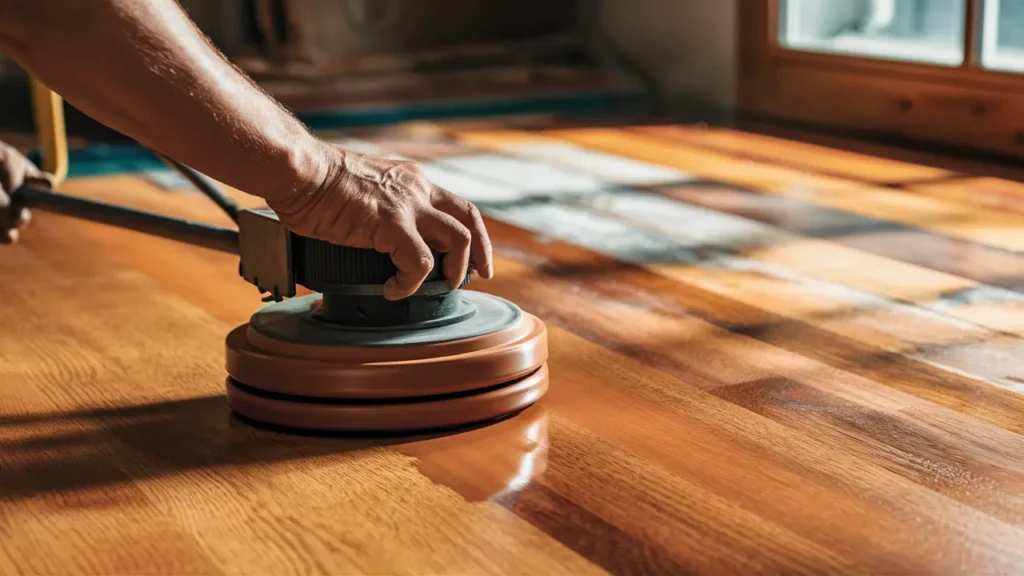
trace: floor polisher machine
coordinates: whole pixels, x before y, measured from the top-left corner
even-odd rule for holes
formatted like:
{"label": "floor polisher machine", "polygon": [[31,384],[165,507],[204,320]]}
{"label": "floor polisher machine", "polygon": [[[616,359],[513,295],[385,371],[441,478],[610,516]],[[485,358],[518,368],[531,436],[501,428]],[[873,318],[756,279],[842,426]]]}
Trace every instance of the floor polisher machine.
{"label": "floor polisher machine", "polygon": [[[42,187],[25,186],[14,195],[19,205],[88,219],[240,255],[239,274],[266,295],[267,304],[226,336],[226,389],[230,409],[249,420],[285,428],[339,432],[404,433],[482,424],[521,411],[541,399],[548,387],[546,328],[541,321],[506,299],[467,289],[469,274],[458,289],[451,289],[442,272],[443,254],[435,254],[435,266],[415,295],[394,302],[383,297],[385,282],[397,272],[389,256],[376,251],[340,246],[289,232],[270,209],[241,209],[213,181],[172,159],[160,157],[220,207],[239,225],[235,230],[73,196]],[[57,96],[37,87],[36,112],[44,150],[44,168],[62,179],[66,172],[66,138],[59,107],[52,104]],[[314,292],[297,296],[297,285]]]}

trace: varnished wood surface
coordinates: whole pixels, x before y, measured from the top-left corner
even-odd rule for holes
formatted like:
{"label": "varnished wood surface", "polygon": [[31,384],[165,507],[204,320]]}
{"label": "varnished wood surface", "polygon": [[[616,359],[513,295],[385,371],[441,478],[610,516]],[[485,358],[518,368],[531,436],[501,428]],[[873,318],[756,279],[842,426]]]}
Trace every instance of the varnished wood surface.
{"label": "varnished wood surface", "polygon": [[[1021,185],[989,177],[983,190],[998,190],[999,206],[974,193],[979,175],[736,133],[679,127],[521,128],[472,121],[333,136],[352,147],[420,159],[435,180],[477,201],[487,215],[497,254],[498,277],[473,287],[511,299],[548,323],[552,388],[541,404],[493,426],[432,438],[307,438],[262,430],[229,417],[224,399],[223,337],[261,304],[256,290],[237,277],[237,259],[227,255],[59,216],[38,213],[23,243],[0,254],[0,573],[374,573],[556,573],[1017,574],[1024,570],[1024,253],[1024,216],[1014,211]],[[134,175],[70,180],[72,193],[228,225],[207,200],[187,191],[161,189]]]}

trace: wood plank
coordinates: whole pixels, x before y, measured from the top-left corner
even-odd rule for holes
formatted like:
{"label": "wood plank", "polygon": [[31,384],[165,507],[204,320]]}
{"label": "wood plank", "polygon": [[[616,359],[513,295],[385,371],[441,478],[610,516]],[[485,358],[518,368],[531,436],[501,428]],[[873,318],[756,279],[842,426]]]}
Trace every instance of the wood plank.
{"label": "wood plank", "polygon": [[[72,418],[46,420],[19,426],[19,417],[53,410],[60,402],[60,389],[70,384],[94,390],[123,375],[105,359],[89,355],[90,340],[62,330],[75,315],[61,316],[60,302],[46,297],[57,291],[112,288],[111,283],[79,281],[52,267],[40,266],[25,247],[8,248],[0,262],[4,278],[21,278],[25,284],[2,283],[0,319],[5,328],[0,343],[0,432],[0,564],[12,572],[59,573],[220,572],[216,565],[189,533],[159,514],[159,509],[120,467],[110,466],[117,456],[108,444],[89,441],[102,433],[98,426]],[[69,490],[61,490],[71,475],[80,482]],[[40,330],[40,321],[46,321],[50,330]],[[49,306],[41,306],[40,298],[47,299]],[[49,233],[62,234],[58,226]]]}
{"label": "wood plank", "polygon": [[[790,300],[779,307],[800,318],[813,316],[811,323],[852,336],[850,325],[868,326],[893,338],[892,342],[877,341],[884,349],[897,352],[906,351],[919,358],[984,378],[1010,388],[1021,390],[1017,374],[1024,374],[1024,366],[1015,361],[1024,350],[1024,341],[1017,337],[1003,337],[985,328],[1001,329],[1024,323],[1020,298],[1007,299],[1000,321],[991,326],[959,322],[961,307],[945,307],[945,295],[951,292],[961,293],[975,287],[955,289],[949,284],[929,284],[929,275],[924,270],[902,269],[884,260],[845,254],[826,243],[779,238],[765,242],[761,238],[772,236],[771,231],[751,230],[747,227],[706,213],[692,212],[656,196],[639,195],[640,202],[631,202],[631,195],[620,193],[610,197],[589,199],[605,214],[613,214],[695,247],[712,246],[723,251],[709,266],[756,273],[758,278],[747,277],[741,292],[723,285],[733,276],[727,273],[721,281],[712,280],[715,289],[738,295],[748,301]],[[759,238],[750,248],[730,246],[729,234],[744,239]],[[821,293],[836,293],[831,305],[822,300]],[[987,316],[964,314],[967,319],[985,321]],[[984,362],[964,363],[978,357],[985,358]],[[841,290],[850,285],[862,293]],[[681,221],[690,223],[683,229],[675,225]],[[786,298],[789,293],[800,296],[795,300]],[[780,280],[787,283],[783,290],[779,289]],[[770,278],[769,282],[761,281],[764,274]],[[697,279],[699,273],[685,275]]]}
{"label": "wood plank", "polygon": [[[789,571],[809,573],[826,568],[850,567],[851,560],[801,537],[777,523],[750,512],[707,489],[668,472],[663,467],[633,455],[562,416],[552,421],[552,433],[564,440],[551,448],[551,471],[530,489],[510,494],[501,500],[507,507],[539,524],[551,524],[550,532],[570,530],[570,525],[596,525],[586,532],[606,535],[603,540],[574,531],[562,537],[612,573],[689,573],[728,569],[742,571]],[[568,521],[555,516],[575,510],[575,517]],[[608,492],[621,494],[623,498],[607,497]],[[707,522],[708,516],[716,519],[712,525]],[[612,523],[613,530],[600,527]]]}
{"label": "wood plank", "polygon": [[[644,187],[669,194],[682,200],[769,224],[798,235],[824,239],[872,253],[980,282],[1016,290],[1024,290],[1024,278],[1014,272],[1024,265],[1024,258],[1007,251],[940,234],[883,218],[873,218],[808,202],[803,198],[774,195],[733,183],[730,176],[734,171],[729,164],[729,169],[710,175],[711,181],[687,174],[683,181]],[[504,130],[496,131],[460,133],[464,138],[496,151],[530,157],[537,161],[563,164],[562,157],[604,153],[529,132]],[[575,163],[576,168],[589,169],[589,163]]]}
{"label": "wood plank", "polygon": [[1016,271],[1024,262],[1024,256],[937,234],[928,231],[821,207],[795,200],[762,194],[730,185],[713,183],[695,183],[690,185],[664,187],[657,190],[685,202],[768,224],[794,234],[828,241],[832,243],[967,279],[1016,291],[1024,291],[1024,275]]}
{"label": "wood plank", "polygon": [[[509,257],[524,258],[554,275],[576,278],[590,289],[603,292],[601,302],[621,302],[622,309],[643,311],[667,309],[671,313],[693,315],[716,326],[816,360],[828,366],[860,375],[900,391],[963,413],[1005,429],[1019,433],[1024,432],[1019,416],[1024,407],[1024,396],[928,364],[924,364],[816,326],[806,321],[787,317],[773,307],[763,307],[682,279],[665,275],[641,265],[627,265],[606,255],[597,254],[563,242],[554,241],[548,234],[530,241],[531,234],[520,232],[513,225],[493,219],[489,226],[502,230],[501,237],[512,249]],[[624,279],[620,282],[606,279],[620,275]],[[824,369],[820,374],[830,375],[834,370]],[[709,390],[718,387],[708,383]]]}
{"label": "wood plank", "polygon": [[[583,146],[679,169],[696,176],[746,187],[755,190],[854,213],[881,220],[899,222],[993,247],[1014,251],[1024,251],[1024,232],[1017,227],[1015,218],[1002,212],[974,207],[850,181],[752,161],[738,162],[729,156],[675,143],[670,143],[623,130],[586,129],[540,131],[535,134],[523,134],[518,139],[545,142],[545,138],[572,142]],[[475,145],[505,146],[510,137],[507,131],[462,132],[462,137]]]}
{"label": "wood plank", "polygon": [[635,126],[627,130],[645,135],[728,154],[740,160],[753,160],[836,177],[890,187],[971,206],[997,210],[1009,210],[1020,213],[1024,212],[1024,184],[1017,180],[991,176],[978,176],[974,174],[998,173],[1019,178],[1023,175],[1008,168],[962,162],[957,159],[931,157],[929,165],[773,136],[719,127],[697,126]]}
{"label": "wood plank", "polygon": [[914,184],[906,187],[909,191],[956,202],[998,210],[1006,210],[1024,214],[1024,183],[1016,181],[988,176],[972,177],[966,176],[961,178],[944,181]]}
{"label": "wood plank", "polygon": [[963,153],[940,146],[908,147],[897,139],[887,138],[868,139],[858,138],[856,134],[839,131],[824,131],[780,124],[776,122],[748,118],[738,122],[735,127],[742,131],[768,135],[787,140],[810,143],[833,149],[853,152],[910,163],[940,168],[963,174],[988,175],[1020,181],[1024,176],[1024,171],[1007,163],[995,161],[985,153]]}
{"label": "wood plank", "polygon": [[[571,420],[634,454],[713,490],[765,518],[776,518],[805,538],[836,551],[870,548],[886,551],[874,560],[903,566],[902,571],[914,571],[913,564],[936,558],[939,547],[923,552],[939,542],[910,535],[921,520],[911,518],[906,507],[909,498],[916,513],[929,515],[943,509],[950,513],[950,501],[932,491],[909,488],[913,484],[810,435],[801,434],[702,393],[680,381],[644,367],[642,361],[606,360],[608,352],[598,346],[569,346],[576,338],[563,339],[561,331],[553,331],[553,350],[576,357],[572,372],[558,372],[559,391],[548,403],[554,411],[571,410]],[[978,556],[958,537],[946,543],[957,547],[949,558],[991,566],[1014,560],[1019,553],[1016,533],[1007,533],[1004,545],[990,541],[983,547],[994,555]],[[870,523],[886,537],[849,528],[870,516]],[[1002,543],[1003,537],[997,521],[989,535]],[[957,511],[988,525],[966,507]],[[590,382],[599,377],[603,385],[595,388]],[[927,571],[940,568],[934,565],[918,568]],[[936,516],[924,523],[935,527]],[[842,516],[846,528],[836,522]],[[825,509],[815,509],[814,500]]]}
{"label": "wood plank", "polygon": [[[906,394],[893,392],[875,382],[865,380],[778,347],[785,342],[754,343],[755,336],[728,333],[711,318],[702,318],[706,314],[694,303],[700,296],[674,297],[679,291],[666,282],[660,285],[652,278],[645,281],[643,271],[611,267],[602,274],[581,274],[573,272],[572,264],[585,262],[597,267],[603,258],[563,244],[531,240],[527,234],[506,232],[507,226],[495,223],[503,232],[503,254],[559,255],[557,259],[531,263],[530,268],[543,271],[545,289],[564,295],[548,299],[551,304],[530,303],[548,317],[580,327],[589,337],[623,353],[632,354],[700,388],[714,390],[786,375],[830,396],[836,395],[869,410],[934,410],[935,406]],[[980,415],[971,409],[964,415],[939,409],[935,417],[922,420],[941,427],[943,421],[964,419],[963,426]],[[600,313],[574,312],[578,307],[569,305],[589,298]],[[1001,394],[1002,399],[1020,408],[1022,398],[1016,394]],[[509,273],[530,275],[521,263]],[[1022,440],[1017,434],[1006,435],[1004,441],[1016,443]],[[1001,441],[981,451],[999,453]],[[720,300],[712,309],[727,309],[726,303]],[[742,315],[743,304],[738,303],[730,307]],[[564,274],[560,273],[559,264],[571,267]],[[993,429],[978,435],[1000,434]],[[918,383],[923,385],[927,376],[921,375]]]}
{"label": "wood plank", "polygon": [[[1008,333],[1021,334],[1024,306],[1024,272],[1024,257],[1003,251],[910,228],[905,228],[774,196],[766,196],[724,185],[697,185],[660,188],[659,192],[690,204],[768,224],[791,233],[826,240],[815,243],[828,251],[829,258],[816,259],[804,265],[830,267],[851,278],[841,283],[856,286],[859,274],[876,277],[875,283],[884,287],[891,277],[897,278],[898,291],[906,291],[918,296],[914,301],[977,324]],[[801,266],[802,253],[787,250],[777,262],[792,266]],[[872,254],[883,258],[867,260],[855,254]],[[907,262],[913,266],[892,266],[894,262]],[[846,266],[847,258],[862,265]]]}
{"label": "wood plank", "polygon": [[919,181],[942,180],[955,176],[955,172],[945,169],[839,149],[767,135],[714,126],[691,126],[667,125],[663,126],[639,126],[628,129],[634,132],[730,155],[739,160],[751,160],[856,181],[880,185],[897,185]]}
{"label": "wood plank", "polygon": [[407,134],[399,135],[369,135],[361,140],[403,156],[411,156],[430,159],[469,155],[475,151],[473,148],[452,140],[447,140],[429,136],[418,136]]}

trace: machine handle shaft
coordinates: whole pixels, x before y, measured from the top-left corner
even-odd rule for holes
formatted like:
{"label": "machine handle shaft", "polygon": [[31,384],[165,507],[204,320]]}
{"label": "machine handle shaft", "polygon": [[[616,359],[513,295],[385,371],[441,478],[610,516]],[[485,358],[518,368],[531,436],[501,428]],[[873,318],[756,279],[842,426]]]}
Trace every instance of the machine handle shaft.
{"label": "machine handle shaft", "polygon": [[33,186],[27,185],[18,189],[12,197],[18,205],[50,212],[81,218],[233,254],[239,254],[239,232],[235,230],[199,222],[172,217],[151,212],[73,196]]}

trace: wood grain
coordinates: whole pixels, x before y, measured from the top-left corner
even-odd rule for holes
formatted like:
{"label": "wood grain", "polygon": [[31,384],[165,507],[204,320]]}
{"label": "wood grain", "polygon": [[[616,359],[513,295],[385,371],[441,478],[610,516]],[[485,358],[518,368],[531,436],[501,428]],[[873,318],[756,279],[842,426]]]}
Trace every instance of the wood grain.
{"label": "wood grain", "polygon": [[[943,254],[916,247],[961,241],[770,195],[763,196],[734,189],[723,183],[698,181],[656,188],[674,199],[669,200],[641,192],[578,184],[579,173],[549,171],[553,167],[571,169],[621,185],[631,178],[649,185],[665,175],[610,161],[606,156],[551,143],[529,144],[529,135],[506,132],[488,134],[488,145],[550,165],[548,174],[558,174],[561,187],[573,185],[579,192],[548,195],[563,206],[504,210],[500,216],[528,229],[577,240],[613,256],[643,264],[664,274],[728,294],[734,294],[763,306],[766,298],[777,300],[772,306],[788,315],[866,342],[884,351],[912,351],[927,362],[942,361],[952,370],[961,370],[965,355],[950,353],[946,346],[964,344],[976,354],[1000,358],[997,369],[977,373],[1014,389],[1020,384],[1011,375],[1017,339],[1001,339],[1000,332],[1018,333],[1024,320],[1017,295],[929,269]],[[528,186],[531,165],[521,160],[481,152],[469,163],[446,162],[479,178],[506,178],[504,197],[529,197],[545,191]],[[735,206],[741,200],[757,208],[748,211],[767,223],[783,224],[781,229],[692,207],[704,198],[741,216],[750,216]],[[993,261],[980,260],[968,272],[995,268],[995,263],[1016,257],[990,248],[968,244]],[[909,236],[903,243],[869,242],[874,235],[892,228]],[[466,186],[461,192],[486,200],[494,199]],[[700,267],[671,267],[667,262],[701,263]],[[878,258],[886,253],[912,261],[910,267],[897,259]],[[794,229],[832,242],[791,234]],[[558,222],[572,220],[570,228],[563,231]],[[695,195],[698,201],[680,205],[675,199],[689,200]],[[1012,285],[1013,278],[996,278],[1004,285]],[[685,174],[676,174],[666,180],[685,180]],[[607,235],[615,228],[617,236],[610,244]],[[897,250],[900,245],[915,247],[909,252]],[[908,301],[920,308],[906,308]],[[930,259],[912,257],[927,254]]]}
{"label": "wood grain", "polygon": [[[790,167],[796,169],[890,187],[980,207],[1024,212],[1024,185],[1020,181],[1024,174],[1010,167],[973,164],[955,157],[932,158],[929,166],[858,151],[832,148],[828,146],[725,128],[700,126],[638,126],[628,130],[674,142],[700,147],[730,155],[740,160],[751,160]],[[973,176],[973,172],[996,173],[999,177],[991,175]]]}
{"label": "wood grain", "polygon": [[1024,233],[1016,225],[1016,217],[1000,211],[969,206],[881,187],[874,187],[853,181],[811,173],[765,163],[748,161],[740,163],[727,155],[645,137],[635,133],[597,128],[592,129],[547,131],[543,134],[608,152],[671,166],[698,176],[720,179],[721,174],[730,173],[726,182],[789,198],[796,198],[819,205],[879,219],[900,222],[994,247],[1015,251],[1024,251]]}
{"label": "wood grain", "polygon": [[[1024,397],[1007,378],[1023,377],[1016,320],[995,321],[1010,308],[996,302],[988,319],[933,307],[950,295],[996,290],[982,268],[941,266],[932,239],[955,236],[914,226],[902,255],[815,232],[844,225],[842,208],[776,192],[806,182],[787,167],[773,173],[769,191],[729,180],[728,163],[705,168],[705,184],[688,185],[699,158],[667,139],[650,140],[660,151],[653,167],[604,134],[596,149],[622,148],[624,156],[587,155],[550,148],[508,148],[536,140],[529,132],[479,130],[479,138],[451,139],[449,129],[422,127],[362,134],[364,146],[422,159],[450,182],[491,199],[482,203],[495,248],[498,276],[472,288],[507,297],[549,325],[551,389],[543,402],[505,421],[456,434],[406,438],[296,436],[260,429],[230,417],[223,396],[223,337],[260,305],[258,292],[236,276],[237,262],[228,255],[60,216],[37,214],[22,244],[0,251],[0,294],[0,571],[7,573],[787,573],[1014,573],[1024,560]],[[194,193],[161,190],[133,176],[71,180],[68,192],[226,225],[211,203]],[[958,202],[965,227],[977,213],[969,202]],[[916,167],[892,164],[892,176],[915,176]],[[854,157],[828,169],[856,173]],[[623,142],[652,137],[623,129]],[[236,190],[230,193],[245,204],[259,204]],[[858,225],[880,222],[862,214]],[[854,191],[865,184],[843,180]]]}
{"label": "wood grain", "polygon": [[668,141],[697,146],[724,153],[741,159],[759,161],[832,176],[881,185],[893,185],[947,179],[953,174],[949,170],[860,153],[836,149],[813,144],[719,127],[652,126],[631,128],[631,131],[664,139]]}
{"label": "wood grain", "polygon": [[[946,362],[952,370],[962,370],[967,356],[978,353],[999,360],[991,371],[975,365],[971,371],[1014,388],[1020,383],[1012,374],[1019,371],[1011,366],[1020,341],[1000,337],[1001,331],[1019,335],[1024,318],[1020,295],[993,287],[1018,288],[1019,278],[1009,264],[1021,262],[1015,254],[895,223],[866,218],[775,195],[761,195],[718,181],[697,180],[655,189],[686,205],[634,191],[593,189],[583,200],[573,200],[582,210],[561,207],[544,222],[535,222],[537,213],[526,210],[526,220],[514,215],[515,223],[536,231],[549,230],[559,219],[575,218],[574,228],[590,228],[589,245],[617,257],[638,261],[673,277],[682,277],[730,294],[742,290],[749,302],[781,297],[776,306],[785,313],[891,351],[912,349],[927,362]],[[580,163],[579,153],[552,143],[531,144],[529,133],[484,132],[485,145],[544,161],[574,161],[580,169],[592,170],[597,161]],[[645,232],[620,225],[615,247],[593,231],[610,226],[608,218],[619,218],[668,238],[649,238],[647,244],[656,244],[658,253],[637,255],[634,240]],[[702,262],[698,269],[665,267],[665,261]],[[962,344],[972,349],[965,354],[948,352],[945,346]],[[733,213],[742,219],[693,208],[693,204]],[[604,223],[581,212],[603,212]],[[678,150],[677,161],[685,161],[687,148]],[[949,258],[950,253],[975,255],[971,258]],[[940,273],[936,270],[962,273],[966,278]],[[751,222],[751,218],[776,227],[767,227]],[[907,302],[917,304],[919,308],[905,308]],[[722,180],[730,178],[723,165]],[[571,235],[587,234],[574,230]]]}
{"label": "wood grain", "polygon": [[923,182],[911,185],[906,188],[911,191],[967,204],[975,205],[998,210],[1007,210],[1019,213],[1024,213],[1024,182],[988,176],[989,177],[965,177],[953,180],[941,181],[927,183]]}

